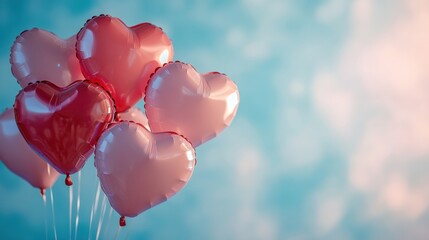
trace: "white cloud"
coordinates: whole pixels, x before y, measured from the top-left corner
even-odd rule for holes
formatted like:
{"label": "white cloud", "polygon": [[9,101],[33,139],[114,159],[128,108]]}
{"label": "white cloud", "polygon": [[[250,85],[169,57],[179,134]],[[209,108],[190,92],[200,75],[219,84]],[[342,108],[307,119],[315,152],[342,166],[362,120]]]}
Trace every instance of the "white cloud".
{"label": "white cloud", "polygon": [[[245,119],[241,118],[237,118],[231,128],[227,130],[229,135],[224,137],[221,146],[216,147],[216,149],[223,149],[223,155],[217,151],[210,154],[204,161],[216,161],[217,166],[232,167],[230,173],[232,178],[229,187],[224,186],[223,194],[234,196],[235,201],[238,205],[229,210],[230,217],[227,222],[231,225],[234,239],[275,239],[278,234],[279,229],[274,218],[267,213],[264,213],[258,206],[266,186],[269,172],[267,155],[262,151],[258,135],[251,123]],[[222,235],[221,239],[229,238],[232,235]]]}
{"label": "white cloud", "polygon": [[[429,5],[427,1],[405,1],[400,3],[403,11],[393,20],[377,25],[385,10],[385,5],[376,5],[366,0],[358,0],[352,6],[352,13],[353,30],[338,60],[338,66],[329,72],[324,69],[315,77],[314,88],[314,102],[323,117],[330,125],[341,140],[339,145],[350,150],[347,155],[349,163],[349,183],[355,191],[362,193],[366,203],[364,218],[380,218],[388,216],[401,222],[414,221],[427,212],[429,199],[427,185],[429,178],[424,176],[418,180],[426,184],[416,184],[416,175],[420,166],[424,166],[429,155],[429,111],[427,107],[429,97],[427,93],[429,72],[428,64],[429,58],[429,36],[424,29],[429,23]],[[388,219],[383,224],[389,224]]]}
{"label": "white cloud", "polygon": [[[250,28],[246,29],[247,36],[246,34],[244,41],[240,44],[242,45],[241,50],[244,56],[254,61],[265,60],[269,57],[272,57],[278,54],[283,54],[283,52],[279,51],[284,45],[286,40],[283,32],[278,30],[293,16],[293,5],[288,1],[278,0],[270,1],[268,4],[266,1],[250,0],[245,0],[241,2],[243,7],[246,9],[246,13],[250,15],[253,21]],[[229,39],[231,35],[227,35]]]}
{"label": "white cloud", "polygon": [[307,169],[311,170],[316,168],[324,153],[323,148],[323,138],[313,124],[310,123],[301,127],[299,132],[291,133],[286,133],[289,131],[279,131],[281,136],[278,136],[279,148],[281,159],[279,160],[277,172],[279,175],[287,173],[290,174],[298,174],[306,171],[296,171]]}
{"label": "white cloud", "polygon": [[351,134],[353,129],[352,128],[354,121],[354,114],[357,110],[355,106],[356,105],[354,96],[346,86],[342,86],[341,81],[340,81],[328,73],[322,72],[315,76],[313,90],[313,100],[316,107],[324,117],[330,120],[329,123],[334,131],[343,139]]}
{"label": "white cloud", "polygon": [[325,23],[329,23],[335,20],[339,17],[341,13],[343,13],[346,9],[345,1],[343,0],[328,0],[319,7],[316,12],[316,17],[320,22]]}
{"label": "white cloud", "polygon": [[372,16],[373,12],[374,5],[374,1],[370,0],[356,0],[352,2],[352,6],[351,10],[352,12],[351,19],[353,24],[352,27],[353,27],[353,31],[360,33],[366,29],[369,28],[373,18]]}
{"label": "white cloud", "polygon": [[[277,239],[280,231],[276,217],[259,207],[267,187],[269,174],[269,160],[262,149],[256,129],[249,120],[238,116],[234,121],[232,125],[216,138],[198,148],[197,153],[198,163],[192,178],[186,189],[189,198],[184,198],[191,200],[194,204],[191,211],[186,211],[185,225],[192,229],[201,222],[204,226],[204,231],[197,231],[189,238],[196,239],[206,238],[215,239]],[[170,233],[155,233],[154,238],[171,237]],[[176,197],[170,204],[179,204]],[[162,211],[162,207],[157,207],[158,214]]]}
{"label": "white cloud", "polygon": [[314,218],[309,218],[309,221],[313,221],[312,223],[315,230],[315,234],[319,236],[324,236],[330,233],[338,228],[346,213],[346,208],[347,200],[344,193],[342,192],[344,188],[333,183],[328,180],[325,185],[320,189],[316,192],[311,200],[312,207],[314,210]]}

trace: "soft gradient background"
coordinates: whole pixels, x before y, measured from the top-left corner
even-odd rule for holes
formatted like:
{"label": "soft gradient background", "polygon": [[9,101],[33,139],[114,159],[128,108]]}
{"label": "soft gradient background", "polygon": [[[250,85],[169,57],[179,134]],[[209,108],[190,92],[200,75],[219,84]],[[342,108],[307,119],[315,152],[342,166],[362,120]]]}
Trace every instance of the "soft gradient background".
{"label": "soft gradient background", "polygon": [[[10,71],[9,50],[14,39],[23,30],[38,27],[51,31],[64,38],[74,35],[91,16],[104,13],[119,17],[128,25],[149,21],[162,27],[174,42],[175,59],[193,64],[200,72],[219,71],[227,74],[239,85],[241,103],[236,119],[219,137],[197,149],[198,165],[190,182],[182,191],[168,201],[128,221],[128,226],[120,232],[119,238],[140,239],[429,239],[429,72],[429,0],[287,0],[199,1],[115,1],[111,0],[89,1],[6,0],[0,2],[0,109],[12,106],[19,87]],[[49,200],[46,209],[37,190],[11,173],[1,163],[0,168],[0,239],[45,239],[45,220],[47,224],[49,238],[53,239],[53,221]],[[92,158],[82,172],[81,201],[77,239],[88,239],[90,207],[93,203],[97,184]],[[62,176],[53,188],[57,232],[60,239],[69,239],[69,193]],[[107,207],[100,234],[102,239],[114,239],[119,217]],[[92,225],[91,238],[95,238],[99,214]],[[75,183],[74,198],[78,194]]]}

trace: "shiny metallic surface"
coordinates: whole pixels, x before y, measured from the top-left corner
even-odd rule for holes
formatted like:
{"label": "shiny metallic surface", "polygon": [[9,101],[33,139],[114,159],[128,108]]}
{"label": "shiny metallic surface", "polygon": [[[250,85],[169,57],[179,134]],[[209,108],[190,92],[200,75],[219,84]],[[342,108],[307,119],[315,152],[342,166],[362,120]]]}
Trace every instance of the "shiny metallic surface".
{"label": "shiny metallic surface", "polygon": [[55,182],[59,174],[30,147],[22,136],[15,121],[14,111],[12,107],[4,111],[0,116],[0,159],[8,169],[29,183],[36,188],[43,189],[50,188]]}
{"label": "shiny metallic surface", "polygon": [[80,62],[82,71],[86,79],[99,84],[109,91],[115,101],[116,107],[118,112],[126,111],[143,97],[148,80],[155,69],[173,59],[173,49],[172,42],[164,32],[158,27],[149,23],[143,23],[132,27],[128,27],[118,18],[102,15],[89,20],[77,35],[77,45],[76,43],[77,56]]}
{"label": "shiny metallic surface", "polygon": [[49,81],[60,87],[64,87],[75,81],[84,79],[80,69],[80,65],[76,56],[75,46],[76,42],[76,34],[65,40],[59,38],[52,33],[38,28],[34,28],[30,30],[22,32],[15,40],[11,48],[10,60],[12,72],[21,87],[25,87],[29,84],[44,80]]}
{"label": "shiny metallic surface", "polygon": [[49,82],[41,82],[27,86],[17,95],[14,108],[17,125],[26,141],[52,165],[61,173],[66,174],[73,174],[82,168],[88,157],[92,154],[95,144],[102,132],[113,119],[115,110],[113,102],[107,93],[99,86],[93,83],[86,81],[77,81],[65,88],[60,88]]}
{"label": "shiny metallic surface", "polygon": [[95,164],[102,188],[109,200],[112,207],[122,216],[133,217],[150,208],[168,199],[182,189],[189,180],[192,174],[195,164],[195,151],[191,144],[182,137],[176,134],[168,133],[163,133],[153,134],[139,124],[126,121],[112,124],[101,136],[97,144],[95,154]]}
{"label": "shiny metallic surface", "polygon": [[189,64],[178,62],[174,62],[166,65],[158,70],[153,76],[149,82],[145,99],[145,109],[151,131],[156,132],[174,132],[183,136],[192,143],[194,147],[206,142],[219,134],[223,129],[229,125],[235,116],[239,105],[239,93],[236,85],[226,75],[214,72],[204,74],[200,74]]}

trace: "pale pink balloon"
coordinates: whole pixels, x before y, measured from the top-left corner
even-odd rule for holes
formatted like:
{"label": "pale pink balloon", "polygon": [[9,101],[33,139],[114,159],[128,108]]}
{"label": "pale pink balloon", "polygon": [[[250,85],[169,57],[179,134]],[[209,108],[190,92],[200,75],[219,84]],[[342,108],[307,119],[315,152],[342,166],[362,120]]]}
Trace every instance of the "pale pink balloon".
{"label": "pale pink balloon", "polygon": [[120,113],[117,114],[117,120],[120,121],[132,121],[140,124],[150,131],[150,128],[148,124],[148,120],[145,114],[137,107],[133,107],[124,112]]}
{"label": "pale pink balloon", "polygon": [[106,15],[101,15],[88,20],[87,22],[77,35],[77,45],[76,43],[77,56],[81,64],[83,74],[89,80],[99,84],[107,90],[115,101],[117,112],[121,112],[125,111],[139,101],[143,97],[148,80],[155,69],[172,60],[173,56],[173,49],[172,42],[164,32],[158,27],[149,23],[143,23],[130,27],[126,26],[120,19]]}
{"label": "pale pink balloon", "polygon": [[104,192],[109,199],[111,206],[122,216],[133,217],[150,208],[168,199],[182,189],[191,177],[195,164],[195,151],[189,142],[177,134],[165,133],[153,134],[140,125],[136,123],[124,121],[112,124],[101,136],[96,146],[95,157],[95,164],[102,188]]}
{"label": "pale pink balloon", "polygon": [[22,136],[15,122],[14,109],[6,109],[0,116],[0,158],[6,166],[8,168],[17,175],[24,179],[33,186],[42,190],[49,188],[53,185],[59,175],[60,174],[56,171],[35,152],[30,147]]}
{"label": "pale pink balloon", "polygon": [[76,34],[65,40],[59,38],[52,33],[38,28],[34,28],[23,32],[16,38],[11,49],[10,60],[12,72],[21,87],[25,87],[29,84],[44,80],[49,81],[60,87],[64,87],[77,80],[83,80],[84,78],[81,72],[75,49],[76,39]]}
{"label": "pale pink balloon", "polygon": [[180,62],[175,62],[167,64],[161,68],[152,76],[147,88],[145,100],[145,108],[150,128],[152,132],[174,132],[184,136],[195,147],[211,139],[216,136],[226,127],[230,124],[236,114],[239,103],[239,93],[236,85],[226,75],[215,72],[203,74],[199,74],[191,65]]}

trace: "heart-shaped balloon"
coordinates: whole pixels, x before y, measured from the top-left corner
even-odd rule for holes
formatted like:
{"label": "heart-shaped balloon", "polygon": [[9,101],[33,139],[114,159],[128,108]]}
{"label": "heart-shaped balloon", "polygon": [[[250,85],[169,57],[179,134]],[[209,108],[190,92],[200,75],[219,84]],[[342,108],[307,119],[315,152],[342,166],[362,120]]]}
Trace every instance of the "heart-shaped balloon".
{"label": "heart-shaped balloon", "polygon": [[31,83],[44,80],[49,81],[60,87],[64,87],[77,80],[83,80],[84,78],[81,72],[75,49],[76,39],[75,35],[65,40],[59,38],[52,33],[41,29],[34,28],[30,30],[22,32],[16,39],[13,44],[11,49],[10,60],[12,72],[20,85],[24,87]]}
{"label": "heart-shaped balloon", "polygon": [[117,121],[130,121],[138,123],[142,125],[148,130],[150,130],[150,128],[148,124],[148,120],[145,114],[140,109],[136,107],[133,107],[124,112],[120,113],[117,114]]}
{"label": "heart-shaped balloon", "polygon": [[6,166],[6,167],[29,183],[34,187],[39,188],[43,193],[45,188],[50,188],[55,182],[59,174],[59,173],[33,151],[22,136],[16,124],[13,109],[6,109],[0,116],[0,158]]}
{"label": "heart-shaped balloon", "polygon": [[101,15],[93,18],[87,22],[77,35],[77,56],[81,64],[82,71],[85,77],[90,81],[98,83],[111,93],[116,105],[117,112],[123,112],[132,106],[143,97],[147,82],[154,70],[172,59],[173,55],[173,48],[170,40],[162,29],[149,23],[144,23],[131,27],[127,27],[120,19],[105,15]]}
{"label": "heart-shaped balloon", "polygon": [[39,82],[26,87],[16,96],[15,107],[15,116],[17,124],[23,136],[32,148],[34,149],[57,170],[61,173],[69,175],[74,173],[82,168],[86,160],[93,152],[96,142],[103,131],[113,119],[114,115],[114,104],[108,93],[96,84],[85,81],[76,81],[67,87],[60,88],[49,82]]}
{"label": "heart-shaped balloon", "polygon": [[215,72],[203,74],[199,74],[191,65],[180,62],[175,62],[167,64],[161,68],[152,76],[147,88],[145,100],[145,108],[150,128],[152,132],[174,132],[184,136],[195,147],[209,140],[217,135],[226,127],[230,124],[236,114],[239,103],[239,94],[236,85],[226,75]]}
{"label": "heart-shaped balloon", "polygon": [[109,199],[111,206],[122,216],[133,217],[150,208],[166,200],[182,189],[191,177],[195,163],[195,151],[189,142],[177,134],[167,133],[152,134],[147,129],[136,123],[124,121],[119,123],[112,124],[101,136],[96,146],[95,157],[95,164],[102,188],[104,192]]}

